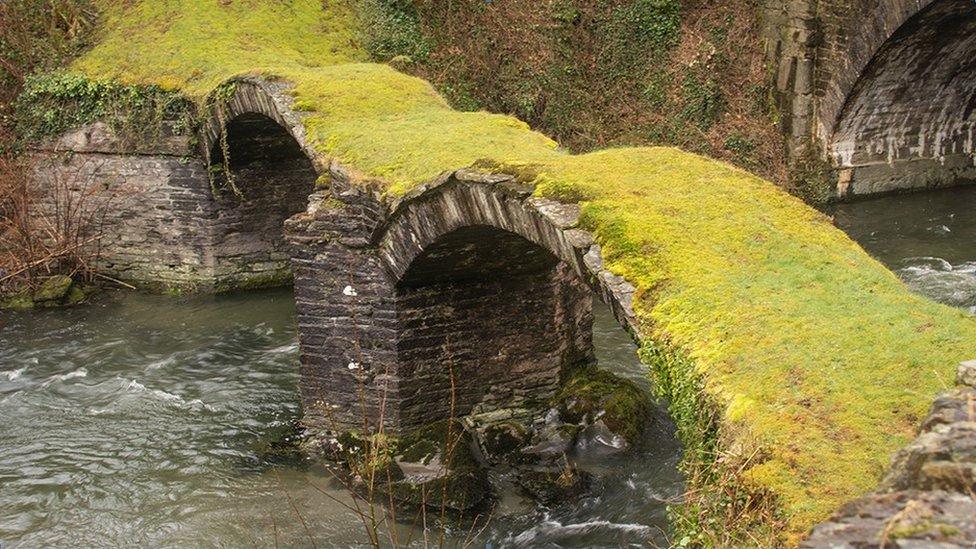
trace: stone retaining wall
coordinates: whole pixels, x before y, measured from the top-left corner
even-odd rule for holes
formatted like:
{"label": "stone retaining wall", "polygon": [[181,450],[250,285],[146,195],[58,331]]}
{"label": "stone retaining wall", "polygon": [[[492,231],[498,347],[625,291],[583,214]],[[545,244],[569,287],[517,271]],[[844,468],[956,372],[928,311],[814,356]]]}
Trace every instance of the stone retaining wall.
{"label": "stone retaining wall", "polygon": [[193,156],[189,139],[182,136],[166,136],[149,150],[137,147],[117,137],[107,125],[98,123],[65,134],[52,144],[34,152],[35,185],[41,200],[38,205],[50,222],[62,226],[67,218],[89,219],[93,230],[100,225],[104,234],[99,242],[90,245],[100,247],[100,271],[113,277],[145,287],[160,289],[201,285],[209,279],[213,263],[213,238],[210,221],[215,215],[206,166],[200,159]]}

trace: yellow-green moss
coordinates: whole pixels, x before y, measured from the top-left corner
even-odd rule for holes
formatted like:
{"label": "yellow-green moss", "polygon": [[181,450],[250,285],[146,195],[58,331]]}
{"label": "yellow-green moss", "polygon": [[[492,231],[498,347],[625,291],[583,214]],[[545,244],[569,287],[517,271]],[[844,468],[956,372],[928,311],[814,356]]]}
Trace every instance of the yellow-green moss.
{"label": "yellow-green moss", "polygon": [[352,0],[295,0],[288,2],[195,0],[103,1],[106,17],[100,44],[73,66],[93,78],[157,84],[180,90],[199,99],[232,75],[255,74],[287,79],[304,112],[309,137],[318,151],[337,158],[361,172],[388,181],[390,194],[402,193],[441,172],[486,159],[493,165],[530,165],[539,194],[583,200],[583,224],[599,238],[609,268],[631,280],[639,289],[635,306],[645,338],[688,358],[707,398],[719,411],[720,445],[763,448],[763,459],[748,466],[736,480],[775,496],[784,525],[782,540],[789,544],[842,503],[873,488],[892,451],[907,441],[935,393],[949,384],[957,362],[976,355],[976,322],[961,313],[914,296],[888,271],[819,214],[767,182],[723,164],[667,148],[614,149],[575,157],[560,151],[555,143],[508,116],[453,112],[428,84],[382,65],[369,64],[358,42]]}

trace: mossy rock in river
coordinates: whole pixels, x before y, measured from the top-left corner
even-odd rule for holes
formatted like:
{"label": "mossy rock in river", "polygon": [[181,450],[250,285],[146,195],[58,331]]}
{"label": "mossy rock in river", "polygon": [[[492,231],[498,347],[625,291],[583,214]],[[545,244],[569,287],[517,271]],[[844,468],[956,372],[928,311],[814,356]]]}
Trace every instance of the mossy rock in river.
{"label": "mossy rock in river", "polygon": [[23,310],[29,310],[34,308],[35,304],[32,296],[29,291],[22,291],[0,300],[0,309]]}
{"label": "mossy rock in river", "polygon": [[517,478],[517,482],[521,489],[534,499],[546,505],[550,505],[572,500],[577,498],[588,491],[593,479],[591,474],[571,466],[568,463],[561,467],[550,467],[525,469],[520,471]]}
{"label": "mossy rock in river", "polygon": [[578,368],[569,378],[556,398],[556,404],[563,413],[567,422],[591,424],[601,419],[612,432],[622,437],[632,446],[638,443],[650,416],[651,406],[649,395],[633,382],[622,378],[610,372],[593,366]]}
{"label": "mossy rock in river", "polygon": [[5,298],[0,299],[0,309],[28,310],[37,307],[52,308],[77,305],[86,301],[93,289],[92,287],[84,287],[67,275],[56,275],[46,279],[41,286],[32,292],[26,288]]}
{"label": "mossy rock in river", "polygon": [[426,506],[439,509],[442,505],[455,511],[464,512],[477,507],[487,499],[490,490],[486,471],[474,455],[471,436],[459,422],[440,421],[399,438],[376,433],[367,437],[355,432],[343,433],[336,439],[334,456],[347,464],[350,473],[362,480],[371,478],[381,492],[388,493],[399,503],[415,507]]}
{"label": "mossy rock in river", "polygon": [[57,275],[49,278],[34,292],[33,299],[38,306],[46,307],[55,306],[60,306],[68,295],[74,283],[71,277],[64,275]]}
{"label": "mossy rock in river", "polygon": [[472,437],[460,422],[440,421],[401,438],[394,460],[402,478],[392,483],[390,493],[400,502],[416,506],[424,505],[436,508],[444,507],[461,512],[476,508],[487,499],[490,490],[486,471],[474,455]]}

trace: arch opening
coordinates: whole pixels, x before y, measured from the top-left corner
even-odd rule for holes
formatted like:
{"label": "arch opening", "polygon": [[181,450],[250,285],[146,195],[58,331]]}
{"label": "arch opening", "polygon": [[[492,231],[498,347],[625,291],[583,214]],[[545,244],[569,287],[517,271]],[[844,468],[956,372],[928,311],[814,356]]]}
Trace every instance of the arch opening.
{"label": "arch opening", "polygon": [[594,362],[592,339],[592,293],[573,270],[550,251],[514,233],[483,225],[458,228],[438,238],[414,259],[396,285],[395,293],[398,328],[396,350],[400,367],[400,425],[415,426],[450,417],[453,392],[454,417],[504,408],[530,408],[542,406],[556,393],[567,371]]}
{"label": "arch opening", "polygon": [[216,213],[214,259],[217,290],[281,286],[291,283],[290,259],[283,232],[284,220],[306,209],[308,196],[313,192],[317,173],[312,163],[293,136],[273,119],[259,113],[244,113],[226,123],[224,143],[217,139],[210,151],[210,168],[216,188],[226,190],[215,194]]}
{"label": "arch opening", "polygon": [[976,5],[971,0],[937,0],[903,23],[878,50],[855,84],[837,120],[829,148],[836,166],[841,169],[839,194],[860,195],[976,183],[976,88],[972,84],[976,79]]}

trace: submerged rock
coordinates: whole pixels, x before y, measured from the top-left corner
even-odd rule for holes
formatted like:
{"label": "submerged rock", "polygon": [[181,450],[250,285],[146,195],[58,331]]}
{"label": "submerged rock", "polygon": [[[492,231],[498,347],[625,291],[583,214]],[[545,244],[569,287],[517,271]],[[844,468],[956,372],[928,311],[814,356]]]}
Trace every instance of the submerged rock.
{"label": "submerged rock", "polygon": [[491,496],[488,468],[493,467],[513,478],[524,493],[541,503],[550,504],[574,499],[585,493],[594,478],[591,474],[574,466],[569,459],[580,452],[615,453],[625,451],[637,443],[650,413],[651,402],[648,394],[632,382],[594,367],[575,371],[545,414],[525,408],[498,409],[471,415],[459,421],[440,421],[401,437],[346,433],[335,439],[328,454],[346,464],[353,477],[365,480],[400,503],[412,506],[445,507],[463,513],[479,507]]}
{"label": "submerged rock", "polygon": [[436,423],[403,438],[399,443],[399,451],[394,459],[400,478],[390,486],[390,493],[399,501],[417,506],[422,505],[437,508],[443,507],[462,512],[478,507],[487,499],[489,492],[487,473],[475,457],[472,448],[473,442],[469,433],[459,422],[443,422]]}
{"label": "submerged rock", "polygon": [[363,484],[369,484],[370,479],[380,492],[391,495],[397,502],[414,507],[425,506],[438,509],[442,506],[455,511],[464,512],[478,507],[488,498],[490,490],[486,471],[477,460],[472,449],[473,442],[470,435],[459,422],[442,421],[401,437],[378,435],[364,436],[359,433],[349,432],[339,435],[329,446],[327,454],[345,463],[350,473]]}
{"label": "submerged rock", "polygon": [[575,447],[578,452],[588,452],[593,451],[597,452],[614,453],[627,450],[630,445],[622,436],[612,432],[603,419],[599,419],[583,429],[577,439]]}
{"label": "submerged rock", "polygon": [[517,477],[517,483],[530,497],[543,504],[550,505],[574,499],[579,497],[587,492],[592,482],[592,475],[574,467],[567,462],[561,467],[531,468],[520,470]]}
{"label": "submerged rock", "polygon": [[577,435],[582,427],[575,424],[569,424],[563,421],[562,415],[558,409],[554,408],[549,410],[544,418],[535,423],[530,446],[524,448],[523,453],[533,457],[537,460],[552,461],[563,459],[572,449]]}

